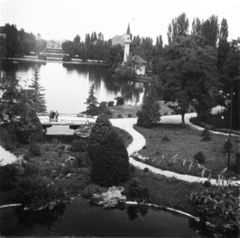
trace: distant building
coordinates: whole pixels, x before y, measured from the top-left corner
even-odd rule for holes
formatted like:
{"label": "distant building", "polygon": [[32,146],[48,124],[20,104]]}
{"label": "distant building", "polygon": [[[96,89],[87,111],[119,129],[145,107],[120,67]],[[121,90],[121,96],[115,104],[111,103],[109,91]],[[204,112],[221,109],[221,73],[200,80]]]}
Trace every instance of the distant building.
{"label": "distant building", "polygon": [[0,27],[0,38],[5,39],[6,39],[5,27]]}
{"label": "distant building", "polygon": [[141,56],[136,55],[134,56],[132,56],[133,66],[137,75],[145,75],[146,68],[147,62],[140,57]]}

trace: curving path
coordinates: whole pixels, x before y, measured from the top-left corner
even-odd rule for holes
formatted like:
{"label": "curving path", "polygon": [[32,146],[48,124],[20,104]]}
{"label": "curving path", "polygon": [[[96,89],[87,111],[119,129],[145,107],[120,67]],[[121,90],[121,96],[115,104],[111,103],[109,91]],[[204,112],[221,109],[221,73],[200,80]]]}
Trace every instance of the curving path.
{"label": "curving path", "polygon": [[[137,118],[121,118],[119,119],[110,119],[111,123],[115,126],[125,130],[133,137],[133,142],[128,146],[127,150],[129,155],[136,151],[140,151],[146,142],[145,138],[138,132],[134,130],[133,125],[137,123]],[[154,173],[163,175],[167,177],[174,177],[180,180],[191,182],[196,182],[201,183],[207,180],[206,178],[202,178],[194,176],[188,175],[184,175],[176,173],[169,171],[165,171],[140,162],[135,160],[131,156],[129,159],[130,163],[137,167],[141,169],[147,168]],[[14,162],[18,158],[16,156],[7,151],[2,147],[0,145],[0,160],[4,159],[0,164],[4,165],[10,163]],[[181,115],[170,115],[168,116],[161,116],[161,123],[166,123],[181,124]],[[200,127],[190,123],[189,119],[196,116],[196,113],[190,113],[185,115],[185,123],[192,127],[198,130],[204,130]],[[67,120],[80,121],[84,120],[92,122],[96,121],[94,119],[74,117],[61,117],[60,115],[59,119]],[[229,135],[225,133],[215,132],[211,132],[213,133],[220,134],[228,136]],[[212,178],[211,183],[216,185],[216,180]],[[234,184],[239,185],[240,181],[235,181]],[[47,117],[39,117],[41,121],[41,119],[45,120]]]}

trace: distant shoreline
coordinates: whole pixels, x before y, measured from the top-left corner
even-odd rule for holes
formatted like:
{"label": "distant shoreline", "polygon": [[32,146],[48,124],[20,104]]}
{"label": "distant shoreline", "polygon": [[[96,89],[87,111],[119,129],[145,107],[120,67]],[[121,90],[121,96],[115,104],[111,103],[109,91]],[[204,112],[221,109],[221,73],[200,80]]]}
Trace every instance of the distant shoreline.
{"label": "distant shoreline", "polygon": [[73,59],[72,61],[66,62],[63,61],[58,59],[53,59],[51,58],[47,60],[42,60],[35,58],[37,57],[32,57],[24,56],[23,58],[7,57],[3,57],[3,61],[5,58],[6,60],[21,61],[33,62],[42,63],[46,63],[50,62],[66,64],[80,64],[93,65],[97,65],[108,66],[108,64],[104,62],[101,62],[89,60],[85,62],[83,62],[78,59]]}

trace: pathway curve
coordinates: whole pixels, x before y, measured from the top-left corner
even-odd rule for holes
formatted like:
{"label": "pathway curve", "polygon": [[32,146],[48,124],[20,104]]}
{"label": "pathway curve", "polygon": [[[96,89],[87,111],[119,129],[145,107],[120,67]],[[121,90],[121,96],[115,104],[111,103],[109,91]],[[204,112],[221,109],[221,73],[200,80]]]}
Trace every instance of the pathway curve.
{"label": "pathway curve", "polygon": [[[146,143],[145,138],[138,132],[132,127],[137,123],[137,118],[120,118],[118,119],[110,119],[111,123],[115,126],[125,130],[133,137],[133,142],[128,146],[127,150],[130,156],[133,152],[141,150]],[[141,169],[147,168],[154,173],[166,176],[167,177],[174,177],[180,180],[191,182],[198,182],[202,183],[208,179],[189,175],[184,175],[176,173],[169,171],[165,171],[140,162],[135,160],[131,157],[129,158],[130,163],[137,167]],[[0,159],[3,158],[5,159],[1,163],[2,165],[14,162],[17,159],[16,156],[10,153],[0,146]],[[181,122],[181,115],[170,115],[168,116],[161,116],[161,123],[165,123],[180,124]],[[194,125],[189,121],[191,117],[195,117],[197,113],[190,113],[185,115],[185,123],[194,128],[198,130],[204,130],[201,127]],[[95,122],[95,119],[74,117],[61,117],[60,115],[59,119],[77,121],[87,120],[91,122]],[[229,135],[225,133],[215,132],[211,132],[213,133],[222,134],[227,136]],[[216,180],[212,178],[211,183],[216,185]],[[234,183],[239,185],[240,181],[235,181]],[[40,117],[40,121],[41,119],[45,120],[46,117]]]}

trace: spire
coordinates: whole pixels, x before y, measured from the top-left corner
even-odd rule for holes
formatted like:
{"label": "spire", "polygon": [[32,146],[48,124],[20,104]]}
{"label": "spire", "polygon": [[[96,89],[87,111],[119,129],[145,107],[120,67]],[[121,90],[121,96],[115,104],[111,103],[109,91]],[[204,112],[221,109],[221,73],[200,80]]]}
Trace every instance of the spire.
{"label": "spire", "polygon": [[130,24],[128,24],[128,26],[126,34],[128,35],[132,34],[130,32]]}

